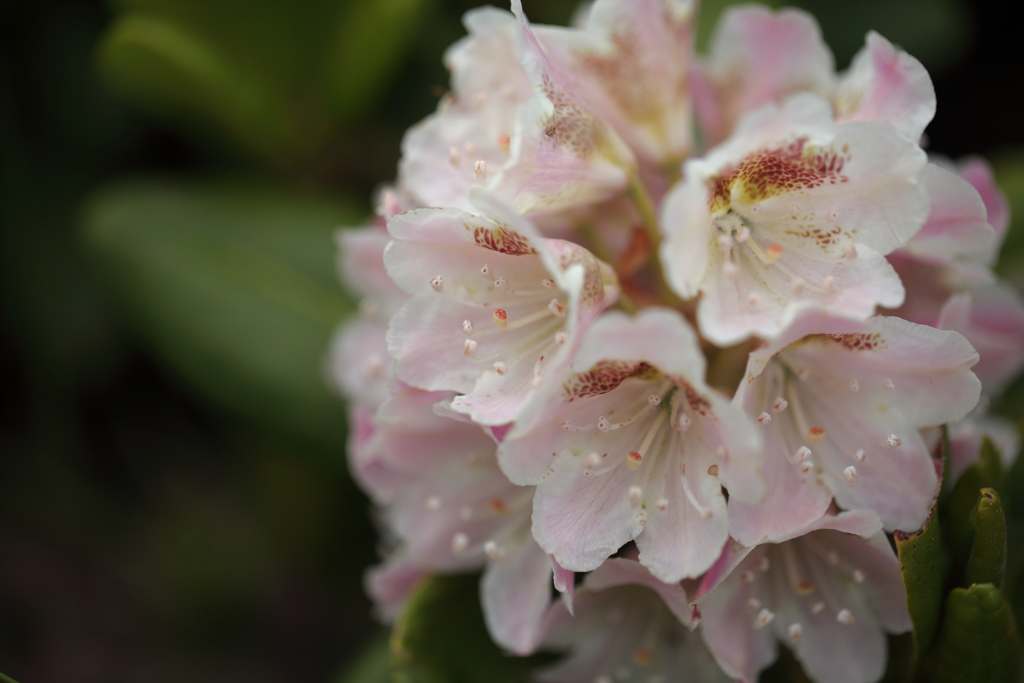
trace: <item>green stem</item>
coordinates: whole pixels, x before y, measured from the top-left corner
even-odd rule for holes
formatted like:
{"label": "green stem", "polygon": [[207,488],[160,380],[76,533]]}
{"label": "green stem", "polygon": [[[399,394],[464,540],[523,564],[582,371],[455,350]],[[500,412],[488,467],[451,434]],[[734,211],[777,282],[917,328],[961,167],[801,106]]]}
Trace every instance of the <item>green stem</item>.
{"label": "green stem", "polygon": [[654,262],[658,262],[657,253],[659,249],[661,237],[657,218],[653,204],[635,169],[630,172],[630,179],[627,189],[627,193],[640,215],[651,244],[652,252],[655,256]]}
{"label": "green stem", "polygon": [[0,683],[18,683],[12,679],[1,672],[0,673]]}

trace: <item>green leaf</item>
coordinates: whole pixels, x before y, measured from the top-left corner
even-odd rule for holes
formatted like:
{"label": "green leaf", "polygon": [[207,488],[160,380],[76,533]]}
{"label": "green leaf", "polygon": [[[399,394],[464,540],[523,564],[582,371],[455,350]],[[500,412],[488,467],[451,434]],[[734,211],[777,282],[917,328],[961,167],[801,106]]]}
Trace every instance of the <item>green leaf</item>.
{"label": "green leaf", "polygon": [[994,489],[986,488],[981,490],[980,497],[977,505],[975,534],[966,572],[966,585],[988,583],[1001,589],[1006,568],[1007,550],[1006,523],[999,495]]}
{"label": "green leaf", "polygon": [[992,584],[975,584],[968,588],[957,588],[951,592],[946,602],[946,615],[933,672],[933,680],[939,683],[1007,683],[1018,680],[1020,649],[1017,626],[1008,604],[1000,591]]}
{"label": "green leaf", "polygon": [[491,640],[484,625],[479,596],[479,575],[434,576],[423,580],[411,596],[402,616],[395,625],[391,641],[392,663],[395,683],[509,683],[528,680],[531,668],[541,661],[538,657],[523,658],[504,654]]}
{"label": "green leaf", "polygon": [[353,222],[357,212],[344,204],[287,193],[260,185],[231,183],[194,185],[154,182],[130,182],[107,188],[93,197],[85,211],[85,240],[100,263],[99,271],[130,321],[164,363],[209,400],[264,427],[336,450],[343,445],[344,417],[340,402],[327,389],[322,367],[331,332],[351,308],[335,281],[333,231],[340,225]]}
{"label": "green leaf", "polygon": [[940,522],[934,501],[929,516],[920,531],[910,534],[897,530],[894,535],[901,572],[905,589],[908,609],[913,625],[914,647],[914,662],[918,662],[934,638],[938,628],[942,597],[943,561]]}
{"label": "green leaf", "polygon": [[342,673],[336,678],[335,683],[391,683],[390,651],[388,638],[383,634],[374,638],[352,664],[346,667]]}
{"label": "green leaf", "polygon": [[971,550],[978,497],[982,488],[991,488],[1001,492],[1005,475],[999,451],[990,438],[985,436],[982,441],[978,460],[964,471],[940,507],[943,520],[943,531],[951,552],[954,576],[962,576],[966,566],[966,560]]}

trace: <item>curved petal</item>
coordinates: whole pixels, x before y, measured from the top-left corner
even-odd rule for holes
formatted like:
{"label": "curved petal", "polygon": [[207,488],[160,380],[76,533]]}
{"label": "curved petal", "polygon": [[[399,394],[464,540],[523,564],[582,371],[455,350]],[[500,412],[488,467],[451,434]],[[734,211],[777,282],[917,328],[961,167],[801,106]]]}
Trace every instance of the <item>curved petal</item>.
{"label": "curved petal", "polygon": [[507,551],[501,559],[488,562],[481,583],[481,601],[488,631],[496,643],[518,655],[529,655],[536,647],[542,635],[542,626],[551,602],[551,565],[546,555],[531,538],[527,538],[515,548]]}

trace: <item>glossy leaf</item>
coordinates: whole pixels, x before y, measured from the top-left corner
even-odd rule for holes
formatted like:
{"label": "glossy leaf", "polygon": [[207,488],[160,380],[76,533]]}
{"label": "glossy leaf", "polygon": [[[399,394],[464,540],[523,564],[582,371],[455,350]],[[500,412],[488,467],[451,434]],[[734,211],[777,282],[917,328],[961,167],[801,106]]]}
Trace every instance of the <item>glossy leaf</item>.
{"label": "glossy leaf", "polygon": [[943,563],[940,521],[934,502],[931,512],[922,529],[913,535],[896,530],[895,540],[902,577],[906,593],[907,604],[913,625],[915,661],[919,660],[934,638],[938,628],[942,598]]}
{"label": "glossy leaf", "polygon": [[951,552],[954,574],[960,577],[965,569],[967,558],[971,550],[977,504],[981,489],[990,488],[1001,491],[1005,475],[999,451],[991,440],[987,436],[983,438],[978,461],[966,469],[940,506],[943,519],[943,533]]}
{"label": "glossy leaf", "polygon": [[344,416],[340,403],[327,389],[321,368],[331,332],[351,307],[335,281],[333,232],[338,226],[355,221],[357,213],[343,204],[288,194],[257,185],[224,183],[199,186],[139,181],[111,187],[94,196],[86,209],[85,237],[112,292],[139,333],[167,366],[211,401],[270,430],[298,436],[307,442],[339,450],[343,442]]}
{"label": "glossy leaf", "polygon": [[976,520],[974,540],[966,571],[966,584],[989,583],[1001,589],[1005,573],[1007,553],[1006,523],[999,495],[994,489],[987,488],[981,490],[976,512]]}
{"label": "glossy leaf", "polygon": [[504,654],[491,640],[484,625],[479,596],[479,575],[436,576],[423,580],[410,598],[402,616],[395,625],[391,641],[392,663],[395,683],[509,683],[528,680],[531,667],[536,665],[537,657],[524,658]]}
{"label": "glossy leaf", "polygon": [[931,678],[938,683],[1010,683],[1018,679],[1020,648],[1017,626],[1010,608],[1000,591],[991,584],[975,584],[968,588],[957,588],[951,592],[946,602],[946,614]]}

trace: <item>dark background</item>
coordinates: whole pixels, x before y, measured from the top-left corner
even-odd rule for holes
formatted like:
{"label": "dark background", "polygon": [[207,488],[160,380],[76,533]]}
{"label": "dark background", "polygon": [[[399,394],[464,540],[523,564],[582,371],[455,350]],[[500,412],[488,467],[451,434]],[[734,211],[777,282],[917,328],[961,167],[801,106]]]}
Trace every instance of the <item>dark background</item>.
{"label": "dark background", "polygon": [[[316,359],[330,331],[325,322],[309,338],[309,376],[298,380],[320,420],[274,419],[283,409],[243,382],[216,354],[204,356],[214,342],[189,336],[189,315],[153,301],[164,271],[139,285],[131,279],[149,268],[138,252],[112,247],[119,193],[129,182],[150,182],[164,193],[138,210],[173,224],[179,203],[185,224],[203,188],[231,179],[223,216],[250,197],[281,194],[288,210],[354,224],[369,213],[371,192],[393,176],[403,129],[432,111],[447,79],[440,60],[442,49],[463,34],[458,17],[474,3],[464,0],[408,2],[416,18],[395,47],[384,39],[393,26],[378,21],[361,54],[397,52],[356,104],[323,104],[300,88],[286,111],[300,111],[301,135],[264,149],[265,129],[234,136],[230,118],[182,104],[186,96],[152,96],[131,73],[136,61],[102,51],[117,22],[141,10],[191,25],[176,8],[202,2],[5,1],[0,4],[0,599],[0,670],[23,683],[151,681],[331,681],[378,632],[361,586],[361,573],[374,559],[374,531],[366,500],[346,476],[343,407],[323,390]],[[1015,204],[1024,185],[1024,95],[1019,27],[992,3],[927,0],[844,2],[808,0],[801,4],[818,15],[843,67],[872,26],[922,59],[932,72],[940,107],[928,133],[930,148],[954,157],[975,152],[992,156]],[[253,73],[265,74],[263,43],[246,34],[274,2],[205,1],[222,9],[222,24],[196,25],[252,58]],[[217,342],[267,353],[252,362],[299,356],[262,336],[228,337]],[[534,22],[566,22],[574,2],[525,2]],[[320,241],[316,264],[329,281],[332,256],[329,235]],[[171,292],[192,286],[195,269],[186,261],[174,264],[185,280],[167,282]],[[352,305],[336,292],[327,309],[343,315]],[[240,299],[237,307],[256,320],[263,310]],[[244,211],[237,227],[224,228],[233,240],[244,234]],[[201,201],[197,222],[216,212]],[[721,3],[704,4],[713,15]]]}

